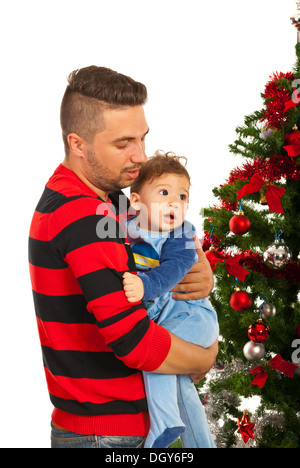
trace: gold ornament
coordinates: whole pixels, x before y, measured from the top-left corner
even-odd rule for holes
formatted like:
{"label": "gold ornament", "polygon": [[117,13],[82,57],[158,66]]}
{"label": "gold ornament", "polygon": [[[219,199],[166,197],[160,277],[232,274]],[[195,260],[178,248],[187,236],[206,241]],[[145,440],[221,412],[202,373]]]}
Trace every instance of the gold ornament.
{"label": "gold ornament", "polygon": [[262,188],[260,191],[260,204],[262,205],[266,205],[268,204],[266,199],[264,190]]}

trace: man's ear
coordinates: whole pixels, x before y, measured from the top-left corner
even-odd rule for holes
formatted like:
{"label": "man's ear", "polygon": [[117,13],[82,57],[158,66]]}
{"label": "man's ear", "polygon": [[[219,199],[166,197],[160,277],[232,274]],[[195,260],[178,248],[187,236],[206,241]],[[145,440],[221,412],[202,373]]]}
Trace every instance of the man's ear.
{"label": "man's ear", "polygon": [[130,195],[130,204],[131,206],[135,211],[139,211],[140,209],[140,195],[138,193],[132,192]]}
{"label": "man's ear", "polygon": [[70,150],[72,153],[79,157],[83,157],[84,153],[84,150],[86,142],[84,139],[75,133],[70,133],[68,136],[68,142]]}

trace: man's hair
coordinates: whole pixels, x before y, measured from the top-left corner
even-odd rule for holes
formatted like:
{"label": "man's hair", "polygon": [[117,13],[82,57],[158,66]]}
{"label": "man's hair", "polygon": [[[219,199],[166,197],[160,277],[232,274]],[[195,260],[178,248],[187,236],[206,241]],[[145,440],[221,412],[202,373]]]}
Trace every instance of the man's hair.
{"label": "man's hair", "polygon": [[[187,161],[187,158],[183,156],[177,156],[171,152],[164,153],[160,151],[156,151],[154,156],[150,157],[145,164],[141,167],[138,178],[134,180],[130,190],[132,192],[139,193],[146,182],[151,183],[155,179],[160,177],[166,174],[176,174],[181,176],[185,176],[191,185],[189,174],[185,166]],[[185,160],[185,165],[181,164],[181,160]]]}
{"label": "man's hair", "polygon": [[102,114],[104,110],[137,106],[146,104],[147,98],[147,90],[144,84],[135,81],[129,77],[107,68],[95,66],[91,66],[73,71],[68,77],[68,85],[62,100],[61,107],[60,117],[62,132],[66,155],[69,154],[68,135],[74,132],[89,142],[93,139],[96,133],[100,131],[103,124]]}

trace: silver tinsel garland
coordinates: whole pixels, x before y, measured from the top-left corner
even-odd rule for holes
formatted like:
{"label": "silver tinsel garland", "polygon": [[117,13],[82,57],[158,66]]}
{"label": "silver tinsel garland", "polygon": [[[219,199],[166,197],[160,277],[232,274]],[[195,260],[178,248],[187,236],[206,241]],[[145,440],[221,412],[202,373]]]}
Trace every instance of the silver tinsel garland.
{"label": "silver tinsel garland", "polygon": [[[263,415],[259,415],[256,411],[259,406],[257,399],[253,406],[253,398],[245,399],[233,393],[226,391],[222,391],[219,393],[210,393],[210,384],[216,381],[220,382],[226,380],[232,375],[238,372],[249,373],[254,364],[248,365],[237,359],[233,361],[222,370],[215,369],[211,371],[207,378],[205,385],[202,387],[200,393],[206,392],[207,396],[205,403],[205,409],[211,432],[216,444],[217,448],[228,448],[228,443],[230,443],[230,448],[258,448],[257,439],[261,438],[263,426],[269,425],[275,428],[282,428],[284,424],[284,416],[276,411],[265,411]],[[226,432],[226,423],[230,422],[238,428],[237,423],[237,419],[229,413],[229,408],[236,408],[241,417],[244,409],[248,411],[252,422],[255,423],[254,430],[255,439],[250,439],[245,443],[240,435],[235,431],[235,440],[228,441],[228,435]]]}
{"label": "silver tinsel garland", "polygon": [[[225,424],[231,421],[236,425],[236,429],[238,429],[237,420],[229,413],[229,408],[240,408],[244,399],[235,394],[227,391],[223,391],[219,393],[211,393],[210,386],[215,380],[219,382],[227,380],[231,375],[242,371],[248,374],[252,365],[248,365],[237,359],[228,364],[221,370],[214,368],[207,377],[205,385],[202,387],[201,392],[207,392],[208,398],[205,408],[207,418],[213,438],[216,444],[217,448],[228,448],[228,435],[224,429]],[[236,431],[235,436],[235,440],[229,448],[251,448],[256,446],[256,441],[250,438],[246,445]],[[251,410],[246,406],[240,410],[240,417],[242,414],[244,409],[248,409],[251,414]]]}

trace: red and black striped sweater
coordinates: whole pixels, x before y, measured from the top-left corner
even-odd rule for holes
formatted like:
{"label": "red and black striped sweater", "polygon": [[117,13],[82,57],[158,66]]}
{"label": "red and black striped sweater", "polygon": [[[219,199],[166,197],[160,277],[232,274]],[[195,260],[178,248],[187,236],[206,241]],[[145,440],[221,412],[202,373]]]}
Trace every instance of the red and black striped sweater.
{"label": "red and black striped sweater", "polygon": [[[51,402],[55,406],[52,416],[54,422],[68,430],[83,434],[140,436],[148,434],[149,420],[141,370],[152,371],[159,367],[166,357],[170,348],[170,337],[168,332],[151,321],[148,317],[143,303],[129,303],[123,291],[122,276],[125,271],[135,271],[133,256],[119,220],[118,207],[113,204],[113,195],[110,202],[105,203],[70,170],[60,165],[48,182],[35,211],[31,224],[29,242],[29,255],[30,271],[37,322],[42,349],[44,366]],[[99,227],[111,224],[115,229],[107,229],[108,235],[100,235]]]}

